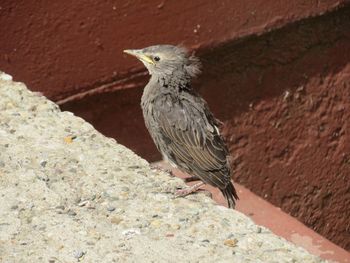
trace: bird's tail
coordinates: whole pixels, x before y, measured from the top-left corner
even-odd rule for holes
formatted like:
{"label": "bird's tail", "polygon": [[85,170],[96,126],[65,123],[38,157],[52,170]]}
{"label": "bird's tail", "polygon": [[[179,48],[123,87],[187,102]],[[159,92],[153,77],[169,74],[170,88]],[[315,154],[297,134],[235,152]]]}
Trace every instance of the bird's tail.
{"label": "bird's tail", "polygon": [[228,203],[228,207],[231,208],[235,209],[236,200],[238,200],[239,199],[236,191],[232,183],[233,182],[229,182],[225,189],[220,189],[226,199]]}

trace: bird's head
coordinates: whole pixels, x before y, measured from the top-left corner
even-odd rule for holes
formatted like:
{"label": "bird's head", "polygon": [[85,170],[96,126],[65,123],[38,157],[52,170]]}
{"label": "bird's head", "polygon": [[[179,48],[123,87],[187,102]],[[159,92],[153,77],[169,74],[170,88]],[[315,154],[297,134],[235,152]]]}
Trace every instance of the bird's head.
{"label": "bird's head", "polygon": [[192,55],[189,55],[186,49],[182,47],[175,46],[169,45],[156,45],[141,49],[132,49],[124,50],[124,52],[131,55],[136,57],[143,63],[148,70],[151,75],[161,76],[168,75],[183,73],[190,77],[193,77],[200,73],[200,63],[198,59]]}

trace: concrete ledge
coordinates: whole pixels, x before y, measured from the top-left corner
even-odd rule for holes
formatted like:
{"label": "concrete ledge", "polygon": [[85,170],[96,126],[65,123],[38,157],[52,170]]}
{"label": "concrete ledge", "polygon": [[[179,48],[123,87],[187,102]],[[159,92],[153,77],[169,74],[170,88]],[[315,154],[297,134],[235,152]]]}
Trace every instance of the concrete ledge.
{"label": "concrete ledge", "polygon": [[176,187],[183,187],[184,183],[179,179],[151,170],[148,163],[123,146],[97,132],[90,124],[68,112],[60,112],[57,105],[38,94],[32,93],[21,83],[13,82],[9,76],[2,74],[0,78],[0,194],[0,262],[72,262],[76,261],[95,262],[322,262],[322,260],[297,247],[272,233],[267,229],[256,225],[247,217],[240,213],[217,205],[204,194],[200,194],[174,199],[172,192]]}

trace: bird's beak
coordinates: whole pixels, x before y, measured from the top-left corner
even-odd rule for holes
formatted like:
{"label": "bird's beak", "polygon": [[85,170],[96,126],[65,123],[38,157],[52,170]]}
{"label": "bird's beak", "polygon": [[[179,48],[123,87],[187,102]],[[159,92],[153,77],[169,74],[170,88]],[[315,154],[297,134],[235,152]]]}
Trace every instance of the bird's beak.
{"label": "bird's beak", "polygon": [[153,60],[148,56],[143,53],[142,49],[130,49],[122,51],[127,54],[131,55],[137,58],[142,61],[147,62],[149,64],[155,65],[153,64],[155,64]]}

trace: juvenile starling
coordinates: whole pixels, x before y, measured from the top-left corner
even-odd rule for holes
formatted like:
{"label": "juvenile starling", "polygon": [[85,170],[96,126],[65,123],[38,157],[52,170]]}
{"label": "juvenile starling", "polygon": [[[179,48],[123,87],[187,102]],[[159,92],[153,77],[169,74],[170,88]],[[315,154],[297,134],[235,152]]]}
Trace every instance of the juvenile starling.
{"label": "juvenile starling", "polygon": [[231,181],[231,169],[228,159],[228,150],[218,128],[219,123],[210,111],[206,103],[191,86],[191,79],[200,73],[200,64],[198,59],[190,54],[183,48],[170,45],[158,45],[136,50],[124,50],[125,53],[132,55],[139,59],[148,70],[151,77],[143,92],[141,105],[146,126],[155,144],[165,160],[181,170],[198,178],[202,181],[188,188],[178,191],[177,195],[184,196],[195,191],[205,183],[219,188],[227,200],[229,207],[235,208],[235,202],[238,198],[236,191]]}

